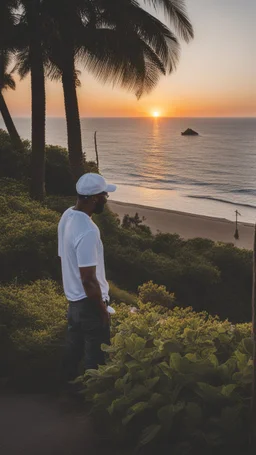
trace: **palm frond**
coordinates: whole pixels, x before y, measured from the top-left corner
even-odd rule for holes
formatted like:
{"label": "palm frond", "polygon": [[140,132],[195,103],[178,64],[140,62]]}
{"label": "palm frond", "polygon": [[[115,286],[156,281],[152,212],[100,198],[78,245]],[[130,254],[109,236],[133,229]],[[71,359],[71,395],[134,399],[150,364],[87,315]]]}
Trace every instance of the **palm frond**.
{"label": "palm frond", "polygon": [[165,74],[165,66],[159,57],[150,46],[135,34],[125,34],[120,30],[119,34],[116,30],[104,29],[92,31],[85,30],[85,44],[80,50],[78,57],[83,62],[85,67],[88,71],[93,73],[95,77],[103,83],[110,82],[114,85],[118,85],[130,91],[135,92],[138,97],[145,93],[149,93],[155,86],[158,81],[161,74]]}
{"label": "palm frond", "polygon": [[5,50],[1,50],[3,51],[0,51],[0,90],[10,88],[14,90],[15,88],[15,82],[12,76],[12,70],[9,74],[8,71],[8,66],[10,65],[11,59],[11,53]]}
{"label": "palm frond", "polygon": [[149,13],[142,9],[135,0],[121,0],[110,2],[106,0],[98,0],[101,8],[97,16],[97,21],[91,24],[90,19],[86,27],[82,28],[78,37],[80,50],[77,56],[82,60],[86,68],[94,74],[96,78],[104,83],[109,81],[136,93],[138,97],[151,91],[155,86],[161,74],[173,71],[176,67],[179,57],[179,44],[177,39],[168,27]]}
{"label": "palm frond", "polygon": [[169,21],[173,23],[179,34],[187,43],[194,37],[193,27],[188,17],[185,2],[184,0],[143,0],[145,4],[151,5],[156,11],[162,9]]}
{"label": "palm frond", "polygon": [[5,74],[4,76],[3,83],[4,81],[3,88],[3,89],[7,89],[9,88],[13,90],[17,89],[16,88],[16,84],[11,74]]}
{"label": "palm frond", "polygon": [[21,79],[22,80],[23,79],[29,74],[30,70],[30,56],[29,47],[27,47],[22,50],[18,51],[16,54],[16,64],[13,70],[18,72]]}

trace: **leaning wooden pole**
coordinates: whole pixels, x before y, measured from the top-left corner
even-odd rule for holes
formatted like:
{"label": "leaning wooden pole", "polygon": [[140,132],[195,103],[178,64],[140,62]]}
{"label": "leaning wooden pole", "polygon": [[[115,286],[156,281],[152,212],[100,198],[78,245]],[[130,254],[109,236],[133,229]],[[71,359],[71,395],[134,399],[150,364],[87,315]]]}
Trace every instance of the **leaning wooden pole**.
{"label": "leaning wooden pole", "polygon": [[253,370],[252,391],[251,414],[251,454],[254,455],[256,454],[256,226],[255,224],[254,236],[253,259],[253,275],[252,298],[252,326],[253,348]]}
{"label": "leaning wooden pole", "polygon": [[95,131],[94,136],[95,151],[96,155],[96,162],[98,170],[99,172],[99,159],[98,155],[97,140],[97,131]]}

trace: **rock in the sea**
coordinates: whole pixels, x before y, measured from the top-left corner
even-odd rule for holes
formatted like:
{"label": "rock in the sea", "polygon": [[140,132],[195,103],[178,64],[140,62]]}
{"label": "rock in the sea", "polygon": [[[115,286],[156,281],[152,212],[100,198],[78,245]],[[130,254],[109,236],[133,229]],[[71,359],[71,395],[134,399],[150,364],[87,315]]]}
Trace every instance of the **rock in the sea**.
{"label": "rock in the sea", "polygon": [[181,133],[181,135],[197,136],[199,135],[197,132],[189,128],[187,130]]}

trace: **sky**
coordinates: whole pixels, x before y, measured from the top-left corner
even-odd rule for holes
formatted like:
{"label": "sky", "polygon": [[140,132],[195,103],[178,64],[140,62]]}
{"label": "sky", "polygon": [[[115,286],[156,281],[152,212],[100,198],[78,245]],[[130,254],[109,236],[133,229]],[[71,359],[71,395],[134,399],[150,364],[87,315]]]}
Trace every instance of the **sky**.
{"label": "sky", "polygon": [[[143,96],[138,102],[135,95],[110,84],[103,85],[83,69],[80,79],[82,84],[78,91],[79,106],[81,117],[144,117],[152,116],[155,111],[161,116],[172,117],[256,117],[256,64],[255,51],[256,31],[255,25],[256,9],[256,0],[186,0],[188,14],[194,28],[195,38],[188,44],[181,41],[181,54],[179,63],[176,71],[170,75],[161,77],[158,85],[150,95]],[[15,92],[9,90],[4,95],[11,113],[15,117],[23,117],[30,116],[30,82],[29,77],[20,82],[16,75],[17,88]],[[60,83],[47,81],[46,85],[47,95],[47,117],[65,117],[62,87]]]}

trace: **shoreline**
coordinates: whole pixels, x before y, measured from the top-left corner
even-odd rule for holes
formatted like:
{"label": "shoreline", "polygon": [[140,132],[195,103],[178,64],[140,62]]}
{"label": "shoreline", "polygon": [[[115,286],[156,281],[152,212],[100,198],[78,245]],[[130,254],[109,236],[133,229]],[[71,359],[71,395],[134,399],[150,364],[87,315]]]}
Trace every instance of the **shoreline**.
{"label": "shoreline", "polygon": [[189,213],[173,210],[124,202],[110,200],[108,203],[112,211],[116,213],[121,220],[126,213],[133,217],[137,211],[141,219],[143,216],[146,218],[143,224],[148,225],[154,235],[158,232],[175,234],[176,233],[186,240],[197,237],[206,238],[217,242],[232,243],[239,248],[253,249],[254,227],[254,223],[238,222],[239,238],[237,241],[234,237],[235,227],[235,223],[227,219]]}

